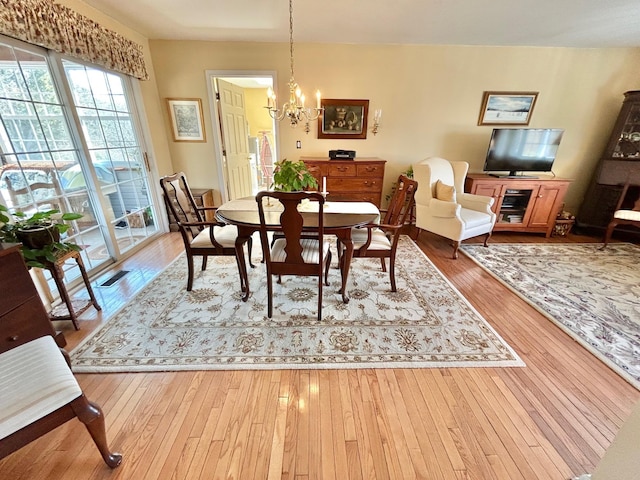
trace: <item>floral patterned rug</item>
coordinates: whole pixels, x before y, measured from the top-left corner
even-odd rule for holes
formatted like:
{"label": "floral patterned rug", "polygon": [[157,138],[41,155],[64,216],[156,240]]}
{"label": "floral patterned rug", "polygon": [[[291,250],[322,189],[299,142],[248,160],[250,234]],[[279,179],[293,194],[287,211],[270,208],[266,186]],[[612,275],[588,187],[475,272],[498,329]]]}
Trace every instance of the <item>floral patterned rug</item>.
{"label": "floral patterned rug", "polygon": [[599,251],[600,243],[588,244],[491,244],[489,248],[472,245],[462,245],[462,251],[530,303],[636,387],[640,390],[640,268],[640,247],[624,243],[612,243],[603,251]]}
{"label": "floral patterned rug", "polygon": [[211,257],[206,272],[197,271],[193,291],[186,292],[186,259],[182,256],[146,287],[125,307],[71,353],[74,372],[116,372],[225,369],[366,368],[481,367],[508,367],[525,365],[516,354],[435,267],[407,236],[400,240],[396,262],[397,293],[391,293],[388,273],[382,272],[379,259],[353,259],[348,288],[350,303],[344,304],[338,291],[340,281],[338,268],[331,268],[329,287],[324,287],[322,321],[317,321],[317,280],[312,277],[283,277],[282,285],[274,281],[274,312],[272,320],[266,317],[266,287],[264,266],[256,258],[256,268],[249,271],[252,294],[246,303],[241,301],[237,268],[233,257]]}

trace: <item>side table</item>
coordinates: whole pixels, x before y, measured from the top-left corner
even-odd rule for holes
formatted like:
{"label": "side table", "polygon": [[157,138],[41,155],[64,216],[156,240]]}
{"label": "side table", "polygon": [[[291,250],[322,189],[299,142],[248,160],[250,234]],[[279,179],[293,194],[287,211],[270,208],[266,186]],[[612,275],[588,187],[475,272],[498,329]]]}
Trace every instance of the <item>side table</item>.
{"label": "side table", "polygon": [[[95,297],[79,251],[72,250],[72,251],[61,253],[56,256],[56,260],[52,262],[46,260],[42,261],[43,265],[50,273],[55,282],[61,298],[64,303],[53,308],[49,314],[50,320],[71,320],[76,330],[80,329],[76,318],[93,305],[99,312],[101,308]],[[66,261],[74,258],[81,272],[82,277],[91,300],[71,300],[71,299],[64,283],[64,273],[63,266]]]}

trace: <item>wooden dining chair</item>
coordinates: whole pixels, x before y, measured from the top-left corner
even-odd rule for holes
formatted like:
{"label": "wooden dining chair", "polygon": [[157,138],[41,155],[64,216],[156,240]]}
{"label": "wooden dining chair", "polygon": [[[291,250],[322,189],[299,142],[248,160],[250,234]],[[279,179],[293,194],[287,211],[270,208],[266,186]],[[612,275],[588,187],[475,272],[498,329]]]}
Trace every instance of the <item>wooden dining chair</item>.
{"label": "wooden dining chair", "polygon": [[611,220],[608,225],[605,234],[601,250],[605,248],[610,240],[615,228],[620,225],[628,225],[640,228],[640,184],[635,184],[628,181],[624,185],[619,198]]}
{"label": "wooden dining chair", "polygon": [[[412,208],[416,191],[419,183],[409,178],[405,175],[400,175],[382,223],[352,228],[351,235],[354,246],[353,258],[373,257],[381,259],[382,270],[387,272],[386,259],[389,258],[389,268],[391,291],[396,293],[395,268],[395,262],[397,246],[401,231]],[[340,258],[343,253],[344,245],[338,243],[338,254]]]}
{"label": "wooden dining chair", "polygon": [[[217,207],[203,207],[197,206],[188,184],[186,175],[182,172],[160,178],[160,184],[163,191],[166,206],[176,221],[184,243],[188,266],[187,292],[192,290],[194,273],[194,256],[202,256],[202,271],[206,270],[208,256],[235,256],[238,267],[241,289],[244,293],[247,287],[246,268],[240,264],[240,260],[236,254],[236,240],[238,236],[237,227],[219,222],[205,220],[205,211],[215,211]],[[248,251],[248,263],[253,268],[251,260],[252,240],[249,236],[247,241]]]}
{"label": "wooden dining chair", "polygon": [[[322,307],[323,273],[325,285],[329,286],[328,275],[331,258],[330,243],[324,240],[323,210],[325,199],[321,194],[313,192],[275,192],[261,191],[256,196],[260,221],[260,235],[267,275],[268,303],[268,318],[272,318],[273,304],[273,295],[272,276],[278,275],[278,283],[281,283],[281,275],[312,276],[318,276],[318,321],[322,319]],[[304,214],[307,218],[313,216],[313,229],[309,231],[304,229],[304,222],[303,213],[298,210],[302,200],[318,202],[318,212],[308,212]],[[281,203],[284,209],[279,215],[278,221],[267,221],[263,199],[269,199],[273,205],[273,200]],[[269,232],[273,232],[274,241],[270,244],[268,236]]]}

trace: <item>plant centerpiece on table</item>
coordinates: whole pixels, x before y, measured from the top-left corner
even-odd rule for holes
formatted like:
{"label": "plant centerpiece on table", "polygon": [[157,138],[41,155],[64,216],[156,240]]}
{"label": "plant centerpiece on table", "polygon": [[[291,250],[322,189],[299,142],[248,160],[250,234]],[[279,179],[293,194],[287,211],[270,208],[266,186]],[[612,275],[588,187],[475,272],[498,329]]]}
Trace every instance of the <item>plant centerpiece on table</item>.
{"label": "plant centerpiece on table", "polygon": [[316,179],[309,171],[306,165],[302,160],[295,162],[284,159],[274,163],[272,190],[286,192],[301,191],[306,189],[317,188],[318,184]]}
{"label": "plant centerpiece on table", "polygon": [[71,226],[62,222],[81,218],[83,214],[73,213],[62,213],[58,210],[51,210],[34,213],[30,215],[23,212],[17,212],[9,213],[9,209],[5,206],[0,204],[0,241],[10,243],[22,243],[21,251],[28,267],[45,267],[41,260],[45,259],[52,262],[56,260],[56,255],[74,250],[79,251],[81,247],[71,242],[61,241],[61,234],[67,231]]}

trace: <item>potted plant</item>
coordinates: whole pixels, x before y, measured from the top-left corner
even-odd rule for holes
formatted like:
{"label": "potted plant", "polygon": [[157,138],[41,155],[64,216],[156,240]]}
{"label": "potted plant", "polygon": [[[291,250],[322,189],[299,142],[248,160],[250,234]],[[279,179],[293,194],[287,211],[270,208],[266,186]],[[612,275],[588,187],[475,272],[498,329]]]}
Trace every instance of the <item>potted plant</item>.
{"label": "potted plant", "polygon": [[9,209],[5,206],[0,204],[0,241],[11,243],[23,243],[21,250],[27,266],[44,268],[42,260],[55,261],[57,253],[75,250],[81,250],[79,246],[71,242],[61,241],[61,234],[67,231],[71,226],[62,222],[81,218],[83,214],[73,213],[62,213],[57,209],[33,213],[29,215],[23,212],[17,212],[9,213]]}
{"label": "potted plant", "polygon": [[312,188],[317,188],[318,184],[316,179],[309,171],[306,165],[302,160],[295,162],[285,159],[275,162],[274,167],[272,188],[276,191],[282,191],[286,192],[299,191]]}

